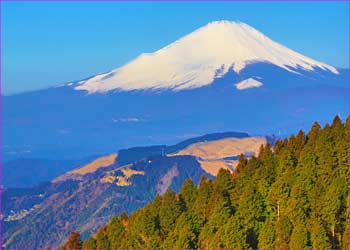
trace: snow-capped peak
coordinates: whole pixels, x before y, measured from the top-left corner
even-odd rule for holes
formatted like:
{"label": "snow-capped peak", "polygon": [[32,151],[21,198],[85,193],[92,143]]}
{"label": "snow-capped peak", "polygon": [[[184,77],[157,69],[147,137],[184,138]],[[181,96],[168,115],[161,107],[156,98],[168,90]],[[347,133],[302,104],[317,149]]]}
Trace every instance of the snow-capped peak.
{"label": "snow-capped peak", "polygon": [[238,73],[248,65],[255,62],[267,62],[273,64],[293,73],[297,73],[293,69],[301,68],[312,72],[316,67],[339,74],[335,68],[302,55],[273,41],[260,32],[245,23],[226,21],[215,21],[204,26],[163,48],[153,53],[142,54],[134,60],[121,67],[104,74],[98,75],[80,83],[75,89],[86,90],[91,93],[96,92],[106,92],[112,90],[121,90],[126,91],[144,89],[167,89],[180,90],[201,87],[212,83],[215,78],[225,75],[231,68]]}

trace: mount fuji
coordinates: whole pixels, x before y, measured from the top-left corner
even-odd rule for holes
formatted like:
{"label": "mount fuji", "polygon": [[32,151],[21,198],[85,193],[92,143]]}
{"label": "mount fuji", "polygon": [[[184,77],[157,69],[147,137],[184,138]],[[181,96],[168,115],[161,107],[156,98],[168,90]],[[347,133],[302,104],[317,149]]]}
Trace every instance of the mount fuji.
{"label": "mount fuji", "polygon": [[215,21],[202,27],[157,51],[143,54],[121,67],[86,79],[63,84],[46,89],[3,97],[3,127],[6,132],[3,137],[4,150],[3,155],[5,160],[24,157],[72,158],[114,151],[118,148],[140,145],[172,143],[182,138],[219,131],[243,131],[253,134],[286,134],[308,126],[314,119],[323,123],[337,114],[343,117],[349,114],[349,75],[346,69],[339,69],[300,54],[274,41],[245,23],[226,21]]}
{"label": "mount fuji", "polygon": [[[149,54],[143,54],[131,62],[122,67],[100,75],[95,76],[85,81],[81,81],[75,89],[88,91],[89,93],[106,92],[113,90],[120,90],[125,91],[145,89],[162,90],[166,89],[179,90],[199,88],[211,84],[217,78],[224,76],[231,69],[238,74],[249,65],[255,62],[263,62],[272,64],[293,73],[297,74],[298,68],[308,71],[319,69],[337,74],[339,73],[335,68],[313,60],[280,45],[246,24],[226,21],[218,21],[210,23],[164,48]],[[257,86],[249,84],[245,88]]]}

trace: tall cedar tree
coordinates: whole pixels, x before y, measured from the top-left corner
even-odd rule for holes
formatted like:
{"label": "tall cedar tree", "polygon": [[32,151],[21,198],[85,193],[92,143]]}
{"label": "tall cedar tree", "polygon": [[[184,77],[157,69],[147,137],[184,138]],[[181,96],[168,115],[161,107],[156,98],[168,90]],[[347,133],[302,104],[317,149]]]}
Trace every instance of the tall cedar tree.
{"label": "tall cedar tree", "polygon": [[77,231],[72,231],[68,238],[66,243],[62,246],[59,248],[62,250],[81,250],[82,248],[82,243],[79,232]]}

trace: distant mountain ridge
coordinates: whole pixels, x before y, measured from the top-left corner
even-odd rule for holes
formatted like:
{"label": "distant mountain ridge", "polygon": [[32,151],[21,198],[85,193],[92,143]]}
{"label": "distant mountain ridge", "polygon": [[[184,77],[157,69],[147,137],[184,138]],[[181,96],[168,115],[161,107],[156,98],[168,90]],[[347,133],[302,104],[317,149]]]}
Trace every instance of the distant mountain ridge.
{"label": "distant mountain ridge", "polygon": [[[5,189],[3,200],[5,204],[3,208],[4,220],[4,244],[7,249],[15,249],[27,247],[40,248],[50,245],[57,246],[65,239],[70,230],[78,227],[84,236],[88,236],[95,232],[95,229],[107,222],[112,215],[125,211],[130,212],[152,200],[157,193],[162,194],[169,188],[178,191],[185,179],[190,178],[197,184],[203,175],[209,178],[215,178],[211,172],[203,162],[210,161],[210,156],[207,160],[194,154],[192,155],[183,150],[195,147],[207,145],[206,152],[209,156],[218,152],[211,152],[210,144],[222,143],[219,145],[231,149],[220,154],[221,159],[215,159],[215,163],[229,170],[233,159],[224,159],[228,156],[237,156],[241,153],[252,153],[256,154],[262,143],[266,143],[266,139],[261,137],[252,137],[245,133],[230,132],[226,133],[216,133],[190,139],[172,146],[137,147],[119,151],[117,153],[98,158],[84,166],[80,166],[56,178],[50,183],[46,183],[30,188]],[[251,139],[253,143],[240,148],[240,143]],[[224,142],[229,139],[236,141],[232,142]]]}
{"label": "distant mountain ridge", "polygon": [[[85,165],[92,160],[100,157],[96,156],[90,156],[85,158],[77,160],[56,160],[36,158],[38,159],[28,158],[18,159],[3,163],[3,184],[5,188],[23,188],[37,185],[41,182],[47,182],[69,171]],[[248,137],[248,133],[234,132],[224,132],[220,133],[214,133],[198,137],[195,137],[170,146],[163,145],[155,146],[134,147],[127,149],[120,149],[118,152],[118,165],[125,165],[138,159],[140,159],[154,155],[169,154],[185,148],[185,147],[197,142],[217,140],[230,137],[241,138]]]}

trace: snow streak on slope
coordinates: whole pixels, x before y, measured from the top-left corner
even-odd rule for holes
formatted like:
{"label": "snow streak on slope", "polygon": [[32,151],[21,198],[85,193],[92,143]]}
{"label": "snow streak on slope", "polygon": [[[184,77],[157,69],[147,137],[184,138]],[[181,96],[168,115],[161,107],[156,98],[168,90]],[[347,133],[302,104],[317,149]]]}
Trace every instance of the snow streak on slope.
{"label": "snow streak on slope", "polygon": [[236,84],[235,85],[238,90],[242,90],[250,88],[259,87],[261,87],[263,84],[260,82],[252,78],[248,78],[248,79],[242,81]]}
{"label": "snow streak on slope", "polygon": [[207,85],[213,82],[215,78],[225,75],[231,67],[237,74],[248,65],[255,62],[265,62],[273,64],[293,73],[297,73],[294,69],[301,69],[312,71],[317,68],[339,74],[335,68],[306,57],[283,46],[273,41],[258,31],[246,24],[238,22],[219,21],[210,23],[169,45],[153,53],[143,54],[134,60],[121,67],[104,74],[98,75],[80,83],[75,89],[86,90],[91,93],[96,92],[107,92],[111,90],[120,90],[124,91],[144,89],[168,89],[179,90],[195,88]]}

